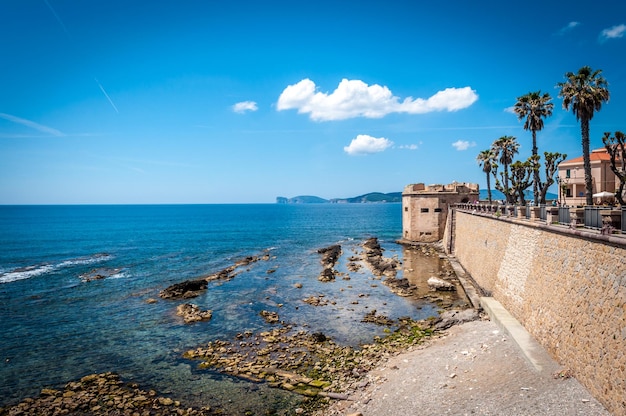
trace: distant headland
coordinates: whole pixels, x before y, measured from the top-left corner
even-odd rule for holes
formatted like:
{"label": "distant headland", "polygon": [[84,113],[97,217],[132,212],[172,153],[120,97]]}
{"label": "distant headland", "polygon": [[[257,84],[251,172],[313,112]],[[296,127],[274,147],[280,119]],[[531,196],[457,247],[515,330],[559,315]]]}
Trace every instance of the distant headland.
{"label": "distant headland", "polygon": [[326,199],[315,196],[298,196],[290,198],[282,197],[276,197],[276,203],[281,204],[301,204],[324,203],[398,203],[402,201],[402,192],[382,193],[376,192],[366,194],[349,198],[340,198]]}
{"label": "distant headland", "polygon": [[[289,198],[280,196],[276,198],[276,203],[281,204],[305,204],[328,203],[398,203],[402,202],[402,192],[395,192],[387,193],[373,192],[358,196],[349,198],[340,198],[326,199],[316,196],[310,196],[306,195]],[[494,189],[492,195],[493,200],[505,200],[504,194]],[[480,189],[479,194],[480,200],[487,200],[487,189]],[[555,200],[559,197],[555,194],[548,192],[546,196],[548,200]],[[527,191],[526,200],[532,200],[532,192]]]}

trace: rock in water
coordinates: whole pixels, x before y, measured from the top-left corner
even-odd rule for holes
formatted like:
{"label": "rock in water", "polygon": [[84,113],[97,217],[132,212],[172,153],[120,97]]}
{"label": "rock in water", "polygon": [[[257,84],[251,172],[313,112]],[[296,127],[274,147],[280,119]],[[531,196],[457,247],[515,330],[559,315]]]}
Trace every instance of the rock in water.
{"label": "rock in water", "polygon": [[190,280],[175,284],[168,287],[160,292],[159,297],[166,299],[186,299],[195,297],[199,295],[202,291],[206,290],[208,283],[206,279],[198,279],[194,280]]}
{"label": "rock in water", "polygon": [[272,312],[264,310],[260,312],[260,315],[264,318],[267,323],[278,323],[279,321],[279,316],[276,312]]}
{"label": "rock in water", "polygon": [[193,304],[182,304],[177,307],[177,315],[182,316],[185,323],[189,323],[207,320],[210,320],[212,317],[212,311],[210,310],[202,311],[197,305]]}
{"label": "rock in water", "polygon": [[455,290],[455,286],[451,283],[447,281],[433,276],[433,277],[428,278],[427,283],[432,289],[442,291],[451,291]]}

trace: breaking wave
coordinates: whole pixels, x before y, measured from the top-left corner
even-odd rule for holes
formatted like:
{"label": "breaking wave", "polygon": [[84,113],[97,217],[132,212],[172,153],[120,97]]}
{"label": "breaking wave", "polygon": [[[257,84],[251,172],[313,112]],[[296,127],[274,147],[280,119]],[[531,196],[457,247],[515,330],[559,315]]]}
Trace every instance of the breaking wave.
{"label": "breaking wave", "polygon": [[112,259],[112,256],[106,253],[100,253],[92,256],[65,260],[55,264],[40,264],[21,267],[5,272],[0,272],[0,284],[7,283],[39,276],[70,267],[76,266],[93,264],[103,262]]}

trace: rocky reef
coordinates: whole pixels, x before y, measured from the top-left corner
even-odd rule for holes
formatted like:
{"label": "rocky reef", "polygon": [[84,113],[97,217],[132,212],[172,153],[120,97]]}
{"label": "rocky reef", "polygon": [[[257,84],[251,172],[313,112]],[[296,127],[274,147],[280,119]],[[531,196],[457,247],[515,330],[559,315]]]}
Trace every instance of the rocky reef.
{"label": "rocky reef", "polygon": [[[419,344],[453,325],[480,318],[476,310],[459,308],[447,311],[438,316],[420,321],[404,318],[392,319],[372,309],[361,318],[361,322],[384,327],[385,336],[375,337],[371,343],[356,347],[337,345],[332,338],[321,332],[310,333],[300,326],[283,321],[277,312],[263,310],[258,313],[271,329],[257,332],[245,331],[230,339],[218,339],[189,350],[183,354],[183,358],[196,361],[199,367],[242,379],[260,383],[302,395],[313,408],[323,406],[332,399],[347,399],[346,392],[361,388],[365,374],[396,353]],[[154,391],[143,391],[135,384],[123,383],[116,374],[106,373],[92,375],[67,384],[64,390],[44,389],[38,398],[26,399],[14,406],[0,409],[0,416],[36,414],[113,415],[209,415],[222,414],[220,410],[208,406],[198,409],[186,407],[174,399],[160,396]],[[403,264],[396,258],[386,258],[377,238],[371,238],[361,243],[362,250],[347,259],[346,270],[382,283],[398,296],[413,297],[439,303],[439,307],[450,308],[452,303],[447,296],[456,296],[455,276],[451,268],[442,268],[427,280],[419,281],[408,279],[408,268],[398,279],[398,272]],[[247,257],[215,273],[171,285],[158,294],[163,299],[178,300],[198,297],[214,281],[227,281],[236,277],[240,269],[258,261],[271,259],[268,252],[261,255]],[[343,253],[340,244],[318,249],[322,270],[317,279],[332,283],[340,273],[334,270]],[[199,306],[191,303],[177,305],[176,312],[187,324],[212,319],[212,310],[201,310]],[[306,294],[299,300],[314,307],[327,307],[342,301],[329,294]],[[408,248],[435,259],[440,255],[434,247],[422,246]],[[367,274],[360,270],[364,265],[372,272]],[[299,282],[292,285],[299,290],[304,286]],[[359,293],[358,297],[368,297],[368,293]],[[332,284],[323,286],[332,291]],[[154,303],[156,299],[149,299],[146,303]]]}
{"label": "rocky reef", "polygon": [[183,406],[181,402],[168,397],[160,396],[153,390],[145,391],[140,389],[138,385],[133,383],[124,383],[117,374],[109,373],[95,374],[86,376],[77,381],[67,383],[62,390],[47,388],[42,389],[39,397],[26,399],[18,404],[0,409],[0,416],[37,415],[85,415],[100,416],[123,415],[178,416],[205,416],[221,414],[220,409],[212,409],[209,405],[198,409]]}
{"label": "rocky reef", "polygon": [[182,304],[177,307],[176,314],[182,317],[185,323],[190,323],[209,320],[212,318],[212,311],[208,310],[202,311],[197,305],[193,304],[185,303],[187,304]]}
{"label": "rocky reef", "polygon": [[247,332],[238,334],[235,340],[218,340],[185,352],[183,357],[201,361],[200,367],[213,369],[237,377],[257,382],[266,381],[270,386],[294,392],[309,397],[336,399],[343,399],[347,388],[356,383],[385,357],[409,346],[420,344],[425,338],[437,335],[432,325],[435,321],[415,321],[405,318],[395,322],[383,316],[377,316],[373,310],[365,319],[383,325],[397,325],[397,329],[385,337],[377,337],[374,343],[355,348],[347,346],[341,346],[322,333],[311,334],[303,330],[296,330],[292,325],[284,324],[279,328],[258,333]]}
{"label": "rocky reef", "polygon": [[338,260],[342,253],[341,245],[333,245],[328,247],[318,249],[318,253],[322,255],[321,261],[323,269],[317,279],[323,282],[329,282],[335,280],[336,272],[334,268]]}
{"label": "rocky reef", "polygon": [[392,277],[396,276],[399,263],[398,259],[383,257],[383,251],[377,238],[370,238],[363,243],[362,246],[364,250],[362,257],[375,276],[383,276]]}
{"label": "rocky reef", "polygon": [[249,256],[236,262],[236,263],[219,271],[198,279],[193,279],[174,284],[161,291],[158,295],[164,299],[187,299],[199,296],[203,291],[207,289],[209,282],[217,280],[227,281],[235,277],[239,268],[247,266],[260,260],[267,261],[270,259],[270,254],[267,252],[259,256]]}

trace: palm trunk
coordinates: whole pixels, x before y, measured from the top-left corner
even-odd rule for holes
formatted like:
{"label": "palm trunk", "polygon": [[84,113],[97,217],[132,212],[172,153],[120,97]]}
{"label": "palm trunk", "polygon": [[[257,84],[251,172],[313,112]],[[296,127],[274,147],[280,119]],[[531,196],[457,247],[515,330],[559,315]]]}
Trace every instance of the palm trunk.
{"label": "palm trunk", "polygon": [[[539,170],[535,168],[533,175],[533,187],[534,205],[537,206],[539,205],[539,187],[540,177]],[[536,141],[536,131],[533,129],[532,134],[533,143],[532,152],[532,156],[537,156],[538,152]]]}
{"label": "palm trunk", "polygon": [[508,165],[506,162],[504,165],[504,178],[503,176],[504,187],[506,195],[506,202],[514,204],[515,202],[510,195],[509,188],[509,180]]}
{"label": "palm trunk", "polygon": [[583,158],[584,169],[585,183],[585,189],[586,205],[593,205],[593,193],[590,156],[590,150],[589,127],[589,119],[585,118],[581,118],[581,134],[582,138]]}
{"label": "palm trunk", "polygon": [[487,183],[488,199],[490,206],[492,202],[492,196],[490,186],[490,172],[488,172],[486,173],[487,177],[486,179]]}

